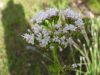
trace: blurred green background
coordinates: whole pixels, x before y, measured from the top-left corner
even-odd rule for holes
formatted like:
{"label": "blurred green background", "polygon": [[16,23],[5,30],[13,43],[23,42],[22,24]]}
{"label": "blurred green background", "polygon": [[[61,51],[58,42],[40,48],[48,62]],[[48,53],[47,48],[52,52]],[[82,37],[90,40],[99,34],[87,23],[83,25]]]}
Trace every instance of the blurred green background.
{"label": "blurred green background", "polygon": [[[75,7],[77,10],[82,12],[83,13],[85,12],[83,11],[88,11],[92,13],[93,16],[99,16],[100,12],[100,0],[0,0],[0,75],[45,75],[49,74],[47,73],[45,65],[42,63],[41,62],[46,59],[42,58],[40,54],[36,52],[31,50],[27,50],[26,47],[28,44],[22,39],[21,34],[25,32],[27,29],[31,27],[31,25],[30,21],[33,15],[40,10],[45,9],[48,7],[56,7],[62,9],[63,9],[70,6],[71,7]],[[69,60],[70,62],[70,59]]]}

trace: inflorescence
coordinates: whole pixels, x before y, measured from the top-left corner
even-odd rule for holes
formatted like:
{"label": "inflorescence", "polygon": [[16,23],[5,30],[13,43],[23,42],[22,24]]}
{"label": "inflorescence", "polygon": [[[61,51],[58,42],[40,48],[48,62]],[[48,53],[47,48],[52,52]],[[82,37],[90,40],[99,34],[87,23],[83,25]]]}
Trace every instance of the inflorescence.
{"label": "inflorescence", "polygon": [[[51,8],[49,9],[48,9],[44,11],[42,11],[35,15],[32,19],[32,20],[34,24],[31,29],[32,30],[28,31],[28,33],[23,34],[22,37],[29,43],[33,45],[38,45],[43,48],[53,49],[56,46],[60,51],[64,50],[62,49],[67,47],[67,45],[71,44],[69,45],[73,44],[72,38],[71,34],[74,32],[77,32],[77,29],[81,29],[80,30],[83,28],[84,24],[82,18],[80,18],[80,16],[75,12],[69,8],[61,11],[56,8]],[[64,23],[60,22],[63,20],[61,20],[62,16],[65,18],[64,21]],[[63,14],[60,14],[60,12],[63,12]]]}

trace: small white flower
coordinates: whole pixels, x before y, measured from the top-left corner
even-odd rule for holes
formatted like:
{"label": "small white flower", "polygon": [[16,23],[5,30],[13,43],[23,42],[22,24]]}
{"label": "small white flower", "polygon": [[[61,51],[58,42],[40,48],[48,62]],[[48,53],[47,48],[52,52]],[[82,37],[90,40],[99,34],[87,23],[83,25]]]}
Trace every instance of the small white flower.
{"label": "small white flower", "polygon": [[28,34],[26,33],[23,35],[22,36],[28,43],[33,44],[34,44],[34,34]]}
{"label": "small white flower", "polygon": [[45,37],[50,35],[50,31],[45,29],[43,29],[42,32],[43,36]]}
{"label": "small white flower", "polygon": [[63,47],[66,48],[68,44],[68,42],[66,41],[66,37],[64,36],[62,37],[61,38],[61,45],[65,46]]}
{"label": "small white flower", "polygon": [[46,36],[48,37],[44,37],[41,41],[40,45],[42,46],[40,47],[46,47],[50,41],[50,36]]}
{"label": "small white flower", "polygon": [[40,23],[42,23],[42,21],[48,18],[48,14],[46,12],[42,11],[40,12],[35,16],[33,18],[33,22]]}
{"label": "small white flower", "polygon": [[75,31],[77,27],[73,26],[75,25],[70,24],[67,26],[67,30]]}
{"label": "small white flower", "polygon": [[73,43],[73,41],[71,37],[70,36],[67,40],[68,44],[72,45]]}
{"label": "small white flower", "polygon": [[63,29],[63,33],[67,33],[69,31],[67,30],[75,31],[77,27],[73,26],[75,25],[70,24],[68,25],[66,25]]}
{"label": "small white flower", "polygon": [[58,36],[55,36],[53,39],[54,42],[56,42],[60,44],[60,40]]}
{"label": "small white flower", "polygon": [[62,30],[60,28],[59,30],[55,30],[54,35],[58,35],[61,34]]}
{"label": "small white flower", "polygon": [[66,42],[65,41],[66,37],[64,36],[63,36],[59,39],[61,39],[61,44],[64,45],[65,45]]}
{"label": "small white flower", "polygon": [[67,18],[78,19],[79,15],[69,8],[65,10],[64,11],[65,18]]}
{"label": "small white flower", "polygon": [[75,23],[78,27],[82,28],[84,24],[82,19],[78,18],[75,22]]}
{"label": "small white flower", "polygon": [[50,38],[51,40],[50,36],[46,36],[44,39],[48,42],[50,42]]}
{"label": "small white flower", "polygon": [[54,35],[59,35],[59,32],[56,30],[55,29]]}
{"label": "small white flower", "polygon": [[26,30],[30,33],[32,31],[29,29]]}
{"label": "small white flower", "polygon": [[58,24],[56,24],[54,25],[55,29],[57,29],[61,28],[62,25]]}
{"label": "small white flower", "polygon": [[46,47],[48,43],[49,42],[44,39],[42,39],[40,45],[42,47]]}
{"label": "small white flower", "polygon": [[66,25],[63,29],[63,33],[67,33],[68,31],[68,27]]}
{"label": "small white flower", "polygon": [[56,8],[48,8],[50,9],[46,10],[46,13],[50,16],[48,17],[57,16],[59,12],[60,11]]}
{"label": "small white flower", "polygon": [[41,42],[42,38],[42,34],[41,33],[37,33],[39,34],[36,34],[36,40],[39,42]]}
{"label": "small white flower", "polygon": [[54,26],[55,30],[54,35],[58,35],[61,34],[62,31],[61,27],[62,29],[62,25],[59,24],[55,24]]}
{"label": "small white flower", "polygon": [[42,31],[42,26],[37,25],[33,25],[35,26],[32,26],[32,29],[35,34],[41,33],[39,32]]}
{"label": "small white flower", "polygon": [[76,63],[75,63],[73,64],[72,65],[73,70],[74,69],[78,67]]}

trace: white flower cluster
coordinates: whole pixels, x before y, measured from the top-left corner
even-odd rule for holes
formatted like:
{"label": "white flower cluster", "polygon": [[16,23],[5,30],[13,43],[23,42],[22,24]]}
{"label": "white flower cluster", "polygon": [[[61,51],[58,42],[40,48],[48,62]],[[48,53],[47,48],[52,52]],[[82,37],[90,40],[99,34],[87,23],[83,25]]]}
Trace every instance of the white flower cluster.
{"label": "white flower cluster", "polygon": [[82,19],[80,18],[78,18],[75,22],[76,25],[80,28],[82,28],[84,24]]}
{"label": "white flower cluster", "polygon": [[84,65],[86,64],[81,62],[84,61],[85,61],[85,57],[81,56],[80,55],[80,59],[81,63],[76,63],[72,64],[72,68],[74,69],[78,67],[82,67],[80,66]]}
{"label": "white flower cluster", "polygon": [[47,11],[42,11],[35,15],[32,19],[33,22],[35,22],[39,24],[43,22],[44,20],[49,19],[54,16],[58,16],[59,12],[60,11],[56,8],[51,8],[49,9],[45,10]]}
{"label": "white flower cluster", "polygon": [[51,8],[47,10],[46,9],[46,13],[50,16],[48,17],[57,16],[59,14],[59,10],[56,8]]}
{"label": "white flower cluster", "polygon": [[55,46],[56,45],[59,49],[61,51],[64,49],[62,48],[66,48],[68,44],[72,45],[73,43],[73,41],[70,35],[71,35],[71,32],[73,32],[77,31],[78,28],[82,28],[82,27],[84,24],[82,19],[78,17],[80,16],[76,15],[76,13],[70,9],[66,9],[64,12],[65,17],[75,18],[73,19],[75,20],[74,23],[70,23],[69,25],[69,23],[61,24],[59,22],[53,25],[50,26],[52,27],[47,26],[47,27],[44,25],[40,25],[39,22],[40,24],[43,20],[48,19],[53,16],[56,16],[54,17],[58,16],[59,10],[54,8],[51,8],[49,9],[44,12],[44,11],[40,13],[33,18],[33,21],[37,22],[36,23],[32,28],[30,32],[28,33],[30,34],[25,33],[27,34],[22,35],[27,42],[32,44],[35,45],[39,45],[40,47],[47,48],[49,47],[49,49],[53,49]]}
{"label": "white flower cluster", "polygon": [[72,65],[73,70],[74,69],[82,66],[83,65],[79,63],[75,63],[73,64]]}
{"label": "white flower cluster", "polygon": [[34,44],[34,34],[29,34],[25,33],[25,34],[21,36],[25,39],[26,39],[27,42],[31,44]]}
{"label": "white flower cluster", "polygon": [[[27,42],[35,45],[36,44],[37,44],[41,47],[45,47],[49,46],[49,48],[53,48],[54,44],[56,44],[61,52],[63,49],[64,48],[66,48],[68,44],[73,44],[73,40],[72,42],[71,37],[66,36],[69,34],[67,33],[69,30],[73,31],[72,27],[68,27],[71,25],[66,26],[68,25],[63,26],[65,25],[62,25],[58,24],[54,25],[54,27],[53,31],[44,27],[45,26],[40,25],[36,24],[38,25],[34,25],[32,28],[32,33],[31,31],[28,35],[27,33],[23,35],[24,39],[26,39]],[[65,27],[67,29],[68,30],[64,31]],[[30,34],[31,33],[33,34]],[[35,43],[36,42],[38,43]],[[53,46],[50,46],[51,45]]]}
{"label": "white flower cluster", "polygon": [[43,21],[48,18],[48,14],[46,12],[42,11],[40,12],[35,16],[33,17],[32,21],[37,23],[41,23]]}
{"label": "white flower cluster", "polygon": [[75,25],[76,25],[81,28],[81,26],[82,28],[84,24],[82,18],[80,18],[80,15],[69,8],[65,10],[64,9],[64,13],[65,19],[70,18],[75,20]]}
{"label": "white flower cluster", "polygon": [[65,18],[67,18],[78,19],[79,17],[79,15],[71,9],[69,8],[68,8],[64,10],[64,14]]}

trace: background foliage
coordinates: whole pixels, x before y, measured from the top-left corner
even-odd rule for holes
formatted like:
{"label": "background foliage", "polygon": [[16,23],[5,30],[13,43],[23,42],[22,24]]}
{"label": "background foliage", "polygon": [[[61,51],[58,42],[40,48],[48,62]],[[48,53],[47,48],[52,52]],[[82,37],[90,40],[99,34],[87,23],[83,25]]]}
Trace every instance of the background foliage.
{"label": "background foliage", "polygon": [[[35,13],[42,9],[46,9],[48,7],[56,7],[64,9],[65,8],[69,6],[74,6],[71,4],[76,3],[77,6],[77,0],[0,0],[0,75],[47,75],[48,72],[46,68],[47,68],[45,63],[42,61],[46,61],[48,63],[44,57],[42,57],[41,52],[37,52],[30,49],[28,50],[27,51],[26,46],[29,45],[25,42],[23,40],[20,36],[22,33],[26,31],[26,29],[31,27],[31,23],[30,20]],[[99,7],[100,9],[100,1],[98,0],[83,0],[83,6],[87,8],[87,10],[91,11],[95,16],[99,16],[100,12]],[[69,68],[72,63],[72,57],[73,59],[72,53],[69,52],[69,48],[64,51],[65,52],[59,53],[60,59],[64,61],[64,63],[67,63],[67,65],[70,64],[67,67],[67,73],[71,74],[70,68]],[[99,18],[95,17],[95,20],[93,19],[89,21],[86,19],[85,19],[87,30],[90,24],[96,23],[94,24],[98,29],[98,27],[100,24],[99,22],[97,22]],[[75,55],[80,54],[78,52],[74,51],[75,57],[78,58],[80,57],[78,56]],[[78,60],[78,59],[75,59],[76,63]],[[84,41],[85,40],[81,41],[84,42]],[[89,66],[92,67],[92,65]],[[100,32],[99,30],[98,32]]]}

